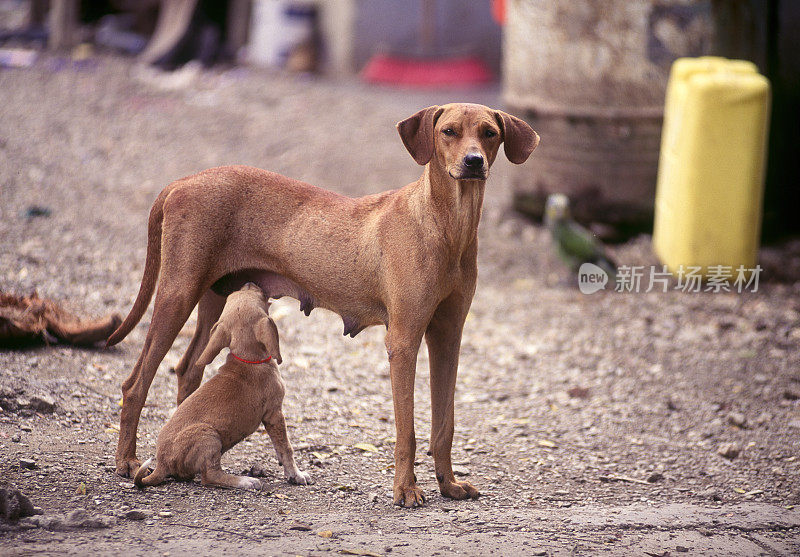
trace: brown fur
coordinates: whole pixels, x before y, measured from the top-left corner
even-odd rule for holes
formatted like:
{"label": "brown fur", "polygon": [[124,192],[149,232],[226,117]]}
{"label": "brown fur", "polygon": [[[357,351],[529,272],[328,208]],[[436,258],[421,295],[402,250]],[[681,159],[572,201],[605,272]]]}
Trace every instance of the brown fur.
{"label": "brown fur", "polygon": [[[198,301],[198,326],[188,349],[177,367],[179,401],[199,386],[203,371],[195,362],[222,307],[224,295],[246,281],[256,282],[271,298],[287,295],[300,299],[303,312],[322,306],[343,317],[345,334],[353,336],[366,326],[385,324],[396,424],[394,500],[397,505],[416,506],[425,501],[414,477],[415,437],[413,418],[414,378],[417,352],[424,336],[429,350],[432,407],[431,446],[439,488],[444,496],[459,499],[479,496],[470,483],[454,479],[450,457],[454,423],[453,401],[462,329],[475,289],[477,274],[477,232],[488,170],[504,140],[506,156],[515,164],[525,161],[538,143],[538,135],[520,119],[480,105],[454,104],[426,108],[398,124],[400,136],[415,161],[425,166],[421,179],[400,189],[352,199],[271,172],[243,166],[214,168],[172,183],[159,195],[150,213],[147,258],[140,292],[129,315],[108,341],[112,345],[126,336],[143,315],[158,284],[153,315],[141,356],[123,386],[124,399],[116,458],[118,474],[130,475],[139,467],[134,450],[139,416],[157,367]],[[480,156],[480,165],[466,165]]]}
{"label": "brown fur", "polygon": [[102,319],[84,320],[66,310],[54,301],[41,298],[34,292],[28,296],[19,296],[0,292],[0,346],[16,347],[35,342],[61,342],[78,345],[90,345],[105,340],[123,321],[117,313]]}
{"label": "brown fur", "polygon": [[[290,483],[308,484],[311,478],[297,468],[287,433],[282,408],[284,387],[277,365],[281,360],[277,328],[268,315],[268,303],[262,291],[255,285],[249,284],[229,296],[219,320],[213,327],[209,343],[196,362],[199,367],[209,364],[224,347],[230,346],[231,352],[218,373],[182,402],[158,435],[155,470],[145,477],[148,462],[141,467],[133,479],[139,488],[160,484],[168,476],[189,480],[201,473],[202,484],[245,489],[260,489],[260,481],[254,478],[234,476],[223,472],[220,465],[221,455],[256,430],[263,423],[272,440],[280,462]],[[268,362],[256,364],[240,362],[232,354],[253,362],[263,360],[267,355],[271,358]]]}

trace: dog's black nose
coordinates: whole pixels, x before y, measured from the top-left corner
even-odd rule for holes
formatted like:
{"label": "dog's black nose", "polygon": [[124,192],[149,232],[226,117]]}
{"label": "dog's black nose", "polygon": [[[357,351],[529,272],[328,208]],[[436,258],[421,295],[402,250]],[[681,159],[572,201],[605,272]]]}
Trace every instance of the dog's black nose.
{"label": "dog's black nose", "polygon": [[474,154],[467,154],[464,158],[464,165],[470,168],[478,168],[482,167],[484,163],[484,159],[482,155],[473,153]]}

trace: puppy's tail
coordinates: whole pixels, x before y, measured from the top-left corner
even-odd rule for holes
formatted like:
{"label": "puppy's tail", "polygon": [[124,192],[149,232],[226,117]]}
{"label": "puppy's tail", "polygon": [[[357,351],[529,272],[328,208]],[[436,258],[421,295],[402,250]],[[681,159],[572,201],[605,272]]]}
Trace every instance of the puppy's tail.
{"label": "puppy's tail", "polygon": [[115,345],[126,337],[140,320],[147,309],[155,289],[160,269],[163,214],[163,208],[166,197],[172,189],[168,187],[159,194],[150,211],[148,226],[148,236],[146,258],[142,279],[137,297],[130,312],[121,324],[108,338],[106,342],[107,347]]}
{"label": "puppy's tail", "polygon": [[166,477],[166,475],[160,471],[158,463],[152,472],[148,474],[150,472],[149,467],[154,459],[150,458],[141,465],[134,476],[133,481],[137,488],[142,489],[146,486],[150,486],[157,485],[163,482]]}

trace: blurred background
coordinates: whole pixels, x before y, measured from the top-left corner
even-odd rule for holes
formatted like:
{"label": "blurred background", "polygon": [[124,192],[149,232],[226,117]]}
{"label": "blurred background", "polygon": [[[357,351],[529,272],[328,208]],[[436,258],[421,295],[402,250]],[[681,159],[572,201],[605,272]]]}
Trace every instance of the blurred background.
{"label": "blurred background", "polygon": [[540,220],[547,195],[558,190],[571,196],[573,215],[606,239],[624,239],[637,232],[651,230],[665,92],[671,63],[678,57],[716,55],[753,61],[772,84],[772,100],[762,237],[773,241],[800,230],[800,220],[793,214],[800,205],[800,168],[794,150],[800,139],[800,3],[788,0],[608,0],[586,1],[502,0],[245,0],[216,1],[202,0],[0,0],[0,65],[9,66],[32,64],[36,51],[44,48],[85,58],[97,51],[114,51],[166,71],[176,71],[192,60],[205,65],[236,65],[272,68],[339,79],[356,78],[397,88],[499,87],[507,109],[526,118],[545,139],[537,155],[537,164],[510,170],[514,208]]}

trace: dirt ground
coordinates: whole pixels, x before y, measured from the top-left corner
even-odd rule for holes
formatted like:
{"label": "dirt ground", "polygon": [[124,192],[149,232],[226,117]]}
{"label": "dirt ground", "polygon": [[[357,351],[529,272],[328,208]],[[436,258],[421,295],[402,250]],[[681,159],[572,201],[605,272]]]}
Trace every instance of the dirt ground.
{"label": "dirt ground", "polygon": [[[141,350],[148,316],[118,348],[78,349],[59,345],[0,353],[0,483],[21,489],[45,515],[1,525],[0,552],[7,555],[49,554],[526,555],[790,555],[800,551],[800,276],[785,270],[798,267],[797,245],[768,249],[757,293],[579,293],[553,254],[547,231],[512,214],[505,175],[510,164],[500,156],[489,179],[480,233],[479,284],[464,334],[457,392],[454,455],[456,470],[483,491],[478,501],[454,502],[438,495],[427,439],[430,431],[427,353],[420,350],[416,391],[417,477],[429,500],[423,509],[405,510],[391,506],[394,423],[382,329],[368,329],[352,340],[341,335],[341,319],[321,309],[304,318],[295,300],[280,300],[272,307],[282,338],[285,411],[300,467],[314,475],[315,485],[300,488],[284,482],[267,435],[258,432],[225,455],[222,466],[236,473],[263,466],[264,491],[253,493],[204,488],[198,483],[172,482],[141,492],[113,472],[121,384]],[[0,71],[0,290],[25,293],[34,289],[86,314],[127,313],[137,292],[145,254],[146,215],[157,193],[170,181],[210,166],[239,163],[263,167],[353,196],[401,186],[417,178],[421,170],[404,150],[393,124],[424,106],[458,99],[500,106],[499,91],[404,92],[244,69],[185,72],[165,78],[137,71],[123,58],[95,58],[80,63],[44,56],[30,69]],[[157,374],[139,428],[139,457],[152,456],[156,435],[175,404],[176,380],[170,370],[187,346],[193,326],[191,319]],[[620,264],[655,265],[648,236],[611,248]]]}

